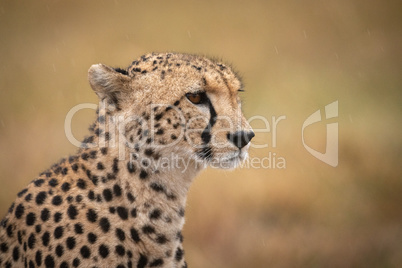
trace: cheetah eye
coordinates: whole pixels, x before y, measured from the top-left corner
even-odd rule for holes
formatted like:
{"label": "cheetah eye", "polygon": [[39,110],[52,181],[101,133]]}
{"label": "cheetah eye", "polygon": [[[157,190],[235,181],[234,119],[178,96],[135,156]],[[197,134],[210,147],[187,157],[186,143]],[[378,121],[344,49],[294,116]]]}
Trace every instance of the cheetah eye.
{"label": "cheetah eye", "polygon": [[206,93],[204,92],[197,92],[195,93],[187,93],[186,95],[187,99],[193,103],[194,104],[202,104],[206,102],[207,98]]}

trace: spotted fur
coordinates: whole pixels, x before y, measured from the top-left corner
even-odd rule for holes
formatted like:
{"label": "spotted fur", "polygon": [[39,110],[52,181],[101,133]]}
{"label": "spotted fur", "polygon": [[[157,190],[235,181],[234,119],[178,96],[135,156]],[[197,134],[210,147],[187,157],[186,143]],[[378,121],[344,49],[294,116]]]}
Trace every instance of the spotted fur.
{"label": "spotted fur", "polygon": [[[238,92],[242,87],[240,81],[231,68],[221,63],[199,56],[169,53],[145,55],[133,62],[127,69],[111,68],[101,64],[93,65],[89,71],[89,83],[100,99],[97,121],[90,127],[90,135],[85,139],[77,154],[62,160],[40,175],[19,193],[0,226],[0,267],[155,267],[187,267],[184,257],[182,229],[184,222],[186,195],[192,180],[207,164],[232,168],[247,156],[248,142],[255,135],[241,113]],[[204,96],[199,103],[193,103],[185,96],[190,93]],[[172,166],[174,159],[180,160]]]}

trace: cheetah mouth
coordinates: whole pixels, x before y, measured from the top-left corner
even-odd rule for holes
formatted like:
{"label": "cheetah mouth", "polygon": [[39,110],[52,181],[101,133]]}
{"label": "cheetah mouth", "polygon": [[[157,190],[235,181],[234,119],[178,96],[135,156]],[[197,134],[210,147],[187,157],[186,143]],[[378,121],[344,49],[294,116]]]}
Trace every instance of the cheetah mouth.
{"label": "cheetah mouth", "polygon": [[239,150],[237,151],[223,155],[217,159],[218,161],[214,164],[211,165],[214,167],[225,169],[232,169],[238,167],[248,156],[248,155],[247,151]]}

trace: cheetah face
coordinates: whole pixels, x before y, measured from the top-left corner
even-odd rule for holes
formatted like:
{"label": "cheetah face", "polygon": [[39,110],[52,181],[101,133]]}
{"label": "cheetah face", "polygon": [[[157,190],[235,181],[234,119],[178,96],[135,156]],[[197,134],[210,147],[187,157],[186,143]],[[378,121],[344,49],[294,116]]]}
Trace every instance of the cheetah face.
{"label": "cheetah face", "polygon": [[125,128],[125,134],[126,142],[134,144],[134,147],[152,147],[162,154],[173,152],[180,157],[197,161],[221,168],[234,168],[247,157],[251,139],[254,137],[254,133],[241,111],[241,104],[238,94],[242,89],[241,82],[232,69],[223,64],[203,57],[181,54],[165,53],[167,54],[152,54],[146,55],[135,61],[127,70],[115,69],[100,64],[92,66],[89,72],[89,80],[92,87],[100,98],[116,106],[115,115],[136,118],[133,126]]}

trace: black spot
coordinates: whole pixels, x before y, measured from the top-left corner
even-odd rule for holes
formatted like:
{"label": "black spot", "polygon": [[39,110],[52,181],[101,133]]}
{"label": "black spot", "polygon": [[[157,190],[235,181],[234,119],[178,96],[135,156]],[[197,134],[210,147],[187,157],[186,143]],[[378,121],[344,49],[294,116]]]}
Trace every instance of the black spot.
{"label": "black spot", "polygon": [[149,166],[150,162],[149,159],[146,158],[142,160],[141,163],[144,167],[145,167]]}
{"label": "black spot", "polygon": [[180,100],[177,100],[174,104],[174,106],[178,106],[180,102]]}
{"label": "black spot", "polygon": [[50,234],[49,232],[45,232],[42,237],[42,242],[43,246],[46,246],[44,247],[48,246],[50,239]]}
{"label": "black spot", "polygon": [[84,233],[83,232],[83,227],[81,223],[76,223],[74,226],[75,233],[80,234]]}
{"label": "black spot", "polygon": [[45,201],[47,197],[47,193],[44,191],[40,192],[39,192],[36,197],[36,202],[38,205],[42,205]]}
{"label": "black spot", "polygon": [[85,259],[89,258],[91,253],[89,248],[87,246],[83,246],[80,250],[80,252],[83,258],[87,258]]}
{"label": "black spot", "polygon": [[122,245],[118,245],[115,247],[115,251],[118,255],[123,256],[125,255],[125,249]]}
{"label": "black spot", "polygon": [[97,151],[93,150],[94,151],[90,151],[90,152],[89,155],[90,153],[90,158],[93,159],[95,159],[97,155]]}
{"label": "black spot", "polygon": [[134,173],[136,170],[135,165],[130,161],[128,162],[127,163],[127,168],[129,172],[130,173]]}
{"label": "black spot", "polygon": [[54,258],[50,255],[48,255],[45,259],[44,263],[45,263],[46,268],[53,268],[55,267]]}
{"label": "black spot", "polygon": [[31,259],[29,262],[29,268],[35,268],[35,265],[33,261]]}
{"label": "black spot", "polygon": [[107,142],[110,138],[110,133],[109,132],[105,132],[105,139]]}
{"label": "black spot", "polygon": [[32,194],[30,193],[25,196],[25,201],[29,202],[30,201],[32,200]]}
{"label": "black spot", "polygon": [[135,198],[131,193],[127,193],[127,198],[132,204],[135,200]]}
{"label": "black spot", "polygon": [[104,189],[103,191],[103,195],[104,199],[108,202],[112,200],[113,199],[113,195],[111,190],[109,189]]}
{"label": "black spot", "polygon": [[37,266],[41,266],[42,262],[42,254],[41,250],[38,250],[35,255],[35,261],[37,265]]}
{"label": "black spot", "polygon": [[159,209],[154,209],[150,214],[150,219],[156,219],[160,218],[161,214],[161,210]]}
{"label": "black spot", "polygon": [[62,213],[58,212],[57,211],[54,215],[54,221],[57,223],[61,221],[62,217]]}
{"label": "black spot", "polygon": [[39,224],[35,226],[35,231],[38,233],[42,232],[41,231],[41,225]]}
{"label": "black spot", "polygon": [[29,236],[28,241],[28,247],[31,249],[33,249],[35,245],[36,241],[36,238],[34,234],[33,233]]}
{"label": "black spot", "polygon": [[110,228],[110,224],[109,220],[105,217],[102,217],[99,222],[99,224],[101,228],[103,231],[103,232],[107,233],[108,232]]}
{"label": "black spot", "polygon": [[16,207],[15,212],[15,217],[18,219],[20,219],[24,213],[25,208],[24,207],[22,204],[20,204]]}
{"label": "black spot", "polygon": [[153,227],[149,225],[144,225],[142,228],[143,233],[148,234],[154,233],[155,231],[154,227]]}
{"label": "black spot", "polygon": [[4,228],[6,228],[8,222],[8,218],[6,217],[4,218],[0,221],[0,226]]}
{"label": "black spot", "polygon": [[97,169],[100,170],[104,170],[105,168],[103,164],[104,163],[98,162],[97,165]]}
{"label": "black spot", "polygon": [[155,119],[156,121],[160,120],[163,116],[163,113],[159,113],[155,115]]}
{"label": "black spot", "polygon": [[183,236],[181,232],[179,232],[181,231],[177,232],[176,237],[176,239],[180,241],[181,242],[183,242]]}
{"label": "black spot", "polygon": [[94,137],[92,136],[88,136],[90,137],[85,137],[82,143],[93,143],[94,139]]}
{"label": "black spot", "polygon": [[127,208],[119,206],[118,208],[117,206],[117,212],[120,218],[124,220],[127,220],[128,218],[128,212]]}
{"label": "black spot", "polygon": [[161,244],[165,244],[168,240],[165,235],[158,235],[156,239],[157,243]]}
{"label": "black spot", "polygon": [[138,243],[140,240],[138,232],[135,228],[131,228],[130,233],[131,233],[131,237],[134,241],[134,242]]}
{"label": "black spot", "polygon": [[115,214],[116,210],[115,207],[109,207],[109,211],[111,214]]}
{"label": "black spot", "polygon": [[161,128],[162,129],[158,129],[156,133],[156,135],[163,135],[164,134],[164,130]]}
{"label": "black spot", "polygon": [[53,177],[50,181],[49,179],[48,185],[49,183],[49,186],[54,187],[58,185],[58,180],[54,178]]}
{"label": "black spot", "polygon": [[32,213],[27,214],[26,219],[26,224],[29,226],[35,225],[34,224],[36,220],[36,216],[35,214],[31,212]]}
{"label": "black spot", "polygon": [[164,187],[161,185],[157,183],[151,183],[150,185],[151,189],[152,189],[157,192],[164,192]]}
{"label": "black spot", "polygon": [[77,161],[78,157],[76,156],[70,156],[68,159],[69,163],[71,164]]}
{"label": "black spot", "polygon": [[92,182],[95,186],[98,184],[98,177],[96,176],[91,176],[90,178]]}
{"label": "black spot", "polygon": [[42,220],[42,221],[46,222],[50,217],[50,213],[49,209],[45,208],[41,211],[41,216],[40,216]]}
{"label": "black spot", "polygon": [[148,173],[144,170],[141,170],[140,175],[139,174],[140,179],[146,179],[148,177]]}
{"label": "black spot", "polygon": [[88,209],[87,214],[86,213],[87,219],[91,222],[96,222],[97,218],[97,212],[96,214],[95,210],[91,209]]}
{"label": "black spot", "polygon": [[113,191],[116,196],[121,196],[121,191],[122,193],[121,187],[117,184],[115,184],[113,188]]}
{"label": "black spot", "polygon": [[91,233],[88,233],[87,237],[89,242],[92,244],[96,242],[97,238],[97,237],[94,233],[90,232]]}
{"label": "black spot", "polygon": [[88,197],[90,200],[94,200],[95,199],[95,195],[94,191],[90,190],[88,193]]}
{"label": "black spot", "polygon": [[76,243],[76,241],[74,237],[68,237],[66,240],[66,244],[67,248],[71,250],[72,249],[75,247]]}
{"label": "black spot", "polygon": [[119,68],[114,68],[115,71],[120,73],[124,75],[128,75],[128,72],[126,70]]}
{"label": "black spot", "polygon": [[[78,210],[77,209],[74,205],[70,205],[68,209],[67,208],[67,213],[70,219],[74,220],[78,214]],[[78,196],[77,197],[78,199]],[[78,200],[77,201],[78,203]]]}
{"label": "black spot", "polygon": [[183,253],[184,253],[182,249],[178,247],[175,254],[175,258],[177,262],[181,261],[183,257]]}
{"label": "black spot", "polygon": [[77,258],[76,257],[73,261],[73,265],[74,267],[78,267],[80,264],[80,260]]}
{"label": "black spot", "polygon": [[53,205],[57,206],[61,205],[62,201],[62,197],[58,195],[57,195],[53,197],[52,202]]}
{"label": "black spot", "polygon": [[136,218],[137,216],[137,212],[136,208],[133,208],[130,213],[131,215],[131,217]]}
{"label": "black spot", "polygon": [[86,161],[86,159],[87,161],[89,157],[88,153],[82,153],[81,156],[82,159]]}
{"label": "black spot", "polygon": [[[14,236],[13,235],[13,225],[10,224],[7,228],[7,235],[10,237]],[[21,242],[20,243],[21,245]]]}
{"label": "black spot", "polygon": [[20,255],[19,251],[19,247],[17,245],[15,248],[14,246],[13,253],[13,260],[16,261],[18,260]]}
{"label": "black spot", "polygon": [[68,173],[68,169],[66,166],[65,168],[63,168],[61,173],[63,174],[61,175],[66,175]]}
{"label": "black spot", "polygon": [[184,208],[180,208],[178,214],[180,215],[178,216],[184,217],[185,213],[185,212]]}
{"label": "black spot", "polygon": [[118,173],[119,170],[118,165],[118,158],[114,158],[113,163],[112,169],[114,173]]}
{"label": "black spot", "polygon": [[83,200],[83,199],[82,195],[77,195],[76,198],[76,202],[79,203]]}
{"label": "black spot", "polygon": [[148,264],[148,260],[146,256],[145,256],[140,253],[140,257],[137,264],[137,268],[143,268]]}
{"label": "black spot", "polygon": [[63,255],[64,251],[64,249],[62,245],[58,245],[55,250],[56,255],[59,257],[61,257]]}
{"label": "black spot", "polygon": [[6,252],[8,251],[8,247],[7,243],[4,242],[0,244],[0,250],[5,253]]}
{"label": "black spot", "polygon": [[102,258],[106,258],[109,254],[109,250],[107,246],[103,244],[99,246],[99,254]]}
{"label": "black spot", "polygon": [[172,140],[176,140],[177,138],[177,136],[173,134],[171,134],[171,138]]}
{"label": "black spot", "polygon": [[77,187],[81,189],[86,189],[86,182],[82,179],[78,179],[77,183]]}
{"label": "black spot", "polygon": [[[22,190],[17,194],[18,197],[22,197],[28,190],[26,188]],[[34,181],[34,184],[36,181],[38,180]]]}
{"label": "black spot", "polygon": [[69,191],[70,189],[70,184],[66,182],[62,184],[61,189],[65,192]]}
{"label": "black spot", "polygon": [[[8,210],[8,214],[9,212],[11,214],[13,211],[15,205],[14,201],[9,208]],[[28,194],[27,196],[31,195],[32,194]]]}
{"label": "black spot", "polygon": [[[38,180],[34,180],[34,184],[36,187],[40,187],[44,182],[44,180],[42,179],[36,179]],[[21,191],[20,193],[24,191],[25,190]]]}
{"label": "black spot", "polygon": [[108,151],[108,148],[106,147],[102,147],[101,150],[102,155],[106,155]]}
{"label": "black spot", "polygon": [[151,148],[147,148],[147,150],[146,148],[144,152],[146,156],[152,156],[152,155],[154,152],[155,151]]}
{"label": "black spot", "polygon": [[125,234],[123,230],[119,228],[117,228],[116,231],[116,236],[120,241],[124,241],[125,239]]}
{"label": "black spot", "polygon": [[63,261],[60,265],[60,268],[68,268],[69,267],[68,263],[64,261],[64,263]]}
{"label": "black spot", "polygon": [[64,228],[61,226],[59,226],[55,228],[54,232],[54,236],[57,240],[58,239],[62,237],[64,232]]}
{"label": "black spot", "polygon": [[78,168],[78,166],[75,162],[71,167],[74,172],[77,172]]}
{"label": "black spot", "polygon": [[163,261],[162,259],[156,259],[150,263],[150,267],[153,267],[162,266],[164,262]]}

